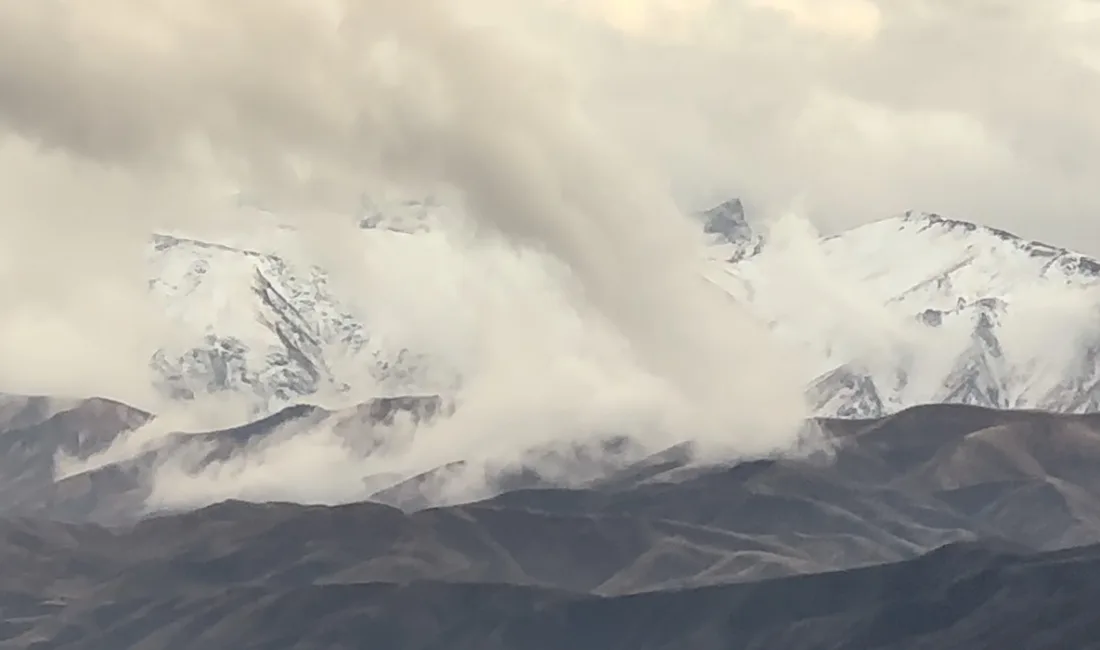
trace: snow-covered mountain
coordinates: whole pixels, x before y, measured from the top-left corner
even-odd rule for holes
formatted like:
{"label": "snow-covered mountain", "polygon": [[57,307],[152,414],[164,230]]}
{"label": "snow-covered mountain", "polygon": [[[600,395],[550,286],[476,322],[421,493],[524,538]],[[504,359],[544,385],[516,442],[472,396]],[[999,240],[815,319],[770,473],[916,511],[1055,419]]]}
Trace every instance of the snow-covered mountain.
{"label": "snow-covered mountain", "polygon": [[1010,233],[928,213],[909,212],[819,239],[801,223],[777,224],[764,239],[752,234],[754,253],[722,266],[719,282],[791,340],[799,342],[820,370],[808,391],[820,416],[875,417],[920,403],[960,403],[1005,408],[1036,408],[1072,412],[1100,410],[1100,262],[1081,254],[1020,238]]}
{"label": "snow-covered mountain", "polygon": [[[751,225],[740,202],[733,199],[700,215],[709,246],[705,270],[707,277],[767,323],[811,360],[807,376],[808,395],[819,416],[874,417],[919,403],[952,402],[1011,408],[1042,408],[1075,413],[1100,409],[1100,261],[1059,248],[1022,239],[1009,233],[931,214],[911,212],[822,238],[800,220],[786,219],[765,229]],[[285,247],[253,248],[160,234],[151,246],[152,291],[192,337],[157,352],[153,361],[163,390],[179,398],[227,391],[250,396],[261,413],[321,392],[337,392],[367,380],[377,393],[423,392],[429,357],[395,344],[361,315],[357,319],[321,269],[303,263]],[[365,203],[360,232],[365,249],[429,246],[424,216],[441,207],[431,201],[409,203],[400,228],[392,228],[376,206]]]}
{"label": "snow-covered mountain", "polygon": [[[381,335],[369,331],[331,287],[324,270],[273,252],[165,235],[155,236],[149,258],[152,269],[151,291],[185,334],[182,341],[158,350],[152,360],[159,386],[169,395],[178,399],[228,392],[247,397],[257,413],[270,412],[309,395],[341,393],[353,382],[371,381],[378,394],[405,393],[416,389],[418,362],[415,352],[390,347]],[[405,235],[387,230],[373,239]]]}

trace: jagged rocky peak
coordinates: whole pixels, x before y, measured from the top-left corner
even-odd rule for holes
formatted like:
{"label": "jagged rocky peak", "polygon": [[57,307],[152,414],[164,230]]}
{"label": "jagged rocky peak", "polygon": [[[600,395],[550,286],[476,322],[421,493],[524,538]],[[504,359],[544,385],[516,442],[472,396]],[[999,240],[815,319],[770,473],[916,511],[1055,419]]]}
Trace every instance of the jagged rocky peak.
{"label": "jagged rocky peak", "polygon": [[873,378],[869,374],[850,364],[846,364],[822,375],[811,383],[806,392],[809,404],[815,414],[827,414],[832,417],[845,418],[857,418],[880,417],[886,413],[886,407]]}
{"label": "jagged rocky peak", "polygon": [[367,329],[330,289],[325,272],[290,250],[291,256],[172,236],[158,236],[153,241],[151,290],[190,338],[181,337],[182,344],[156,351],[152,360],[158,385],[166,395],[182,400],[229,391],[253,397],[258,415],[320,392],[341,393],[347,386],[330,364],[335,359],[356,372],[369,372],[385,389],[399,390],[397,372],[407,368],[400,355],[388,355],[370,342]]}
{"label": "jagged rocky peak", "polygon": [[1057,266],[1066,275],[1082,275],[1100,277],[1100,261],[1068,249],[1037,241],[1029,240],[1009,231],[959,219],[949,218],[936,213],[909,210],[900,217],[903,222],[916,225],[920,231],[935,229],[943,233],[982,235],[1009,245],[1025,253],[1031,257],[1046,260],[1052,265]]}
{"label": "jagged rocky peak", "polygon": [[[706,235],[706,278],[810,355],[818,377],[806,377],[810,401],[820,416],[872,417],[928,401],[954,401],[984,405],[1081,410],[1100,403],[1100,371],[1087,350],[1100,347],[1092,325],[1074,322],[1072,336],[1086,340],[1071,369],[1047,367],[1025,346],[1001,346],[1002,330],[1017,317],[1043,319],[1027,296],[1064,288],[1100,287],[1100,262],[1068,250],[1025,240],[1006,231],[915,210],[852,228],[820,239],[821,268],[814,279],[829,291],[806,312],[802,301],[771,300],[784,290],[783,267],[800,268],[799,250],[776,246],[775,257],[755,255],[766,245],[741,200],[734,198],[692,215],[698,233]],[[460,374],[416,350],[406,350],[371,320],[373,315],[350,309],[298,245],[291,231],[215,243],[164,236],[153,240],[151,288],[187,335],[158,354],[154,362],[164,391],[181,399],[228,390],[255,400],[258,416],[294,403],[343,395],[367,377],[375,395],[453,394]],[[409,216],[414,224],[439,223],[447,204],[430,198],[364,205],[359,236],[365,248],[420,245],[420,232],[394,232],[391,216]],[[898,324],[865,348],[838,319],[839,326],[822,327],[819,308],[830,318],[848,319],[852,305]],[[440,407],[427,403],[421,405],[429,415]],[[1100,294],[1081,298],[1100,304]]]}
{"label": "jagged rocky peak", "polygon": [[983,234],[1013,245],[1025,250],[1030,254],[1037,257],[1053,257],[1071,252],[1066,249],[1041,242],[1029,240],[1009,231],[964,220],[946,217],[937,213],[910,210],[904,213],[901,218],[905,222],[916,224],[922,230],[935,229],[945,232]]}
{"label": "jagged rocky peak", "polygon": [[1016,241],[1025,241],[1016,235],[1007,231],[981,225],[964,220],[949,218],[933,212],[925,212],[910,210],[901,215],[903,220],[921,225],[926,228],[937,227],[948,230],[959,230],[967,232],[975,232],[982,231],[987,232],[1005,240]]}
{"label": "jagged rocky peak", "polygon": [[737,198],[733,198],[702,212],[703,229],[706,234],[712,237],[714,243],[732,245],[735,249],[729,257],[729,262],[758,253],[763,245],[762,237],[757,233],[748,222],[742,201]]}
{"label": "jagged rocky peak", "polygon": [[753,235],[751,228],[746,221],[744,208],[741,199],[733,198],[703,212],[705,218],[704,231],[710,234],[719,234],[724,236],[731,242],[741,241]]}

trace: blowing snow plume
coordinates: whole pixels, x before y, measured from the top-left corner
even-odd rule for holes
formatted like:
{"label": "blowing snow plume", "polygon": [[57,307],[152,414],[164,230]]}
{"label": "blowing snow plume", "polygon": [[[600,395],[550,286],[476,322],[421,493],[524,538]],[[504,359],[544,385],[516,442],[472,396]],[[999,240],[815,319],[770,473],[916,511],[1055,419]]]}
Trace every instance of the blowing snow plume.
{"label": "blowing snow plume", "polygon": [[[643,371],[667,382],[683,405],[690,436],[752,454],[785,446],[793,440],[804,412],[799,377],[765,332],[700,278],[696,233],[654,181],[634,171],[585,119],[565,77],[527,59],[496,32],[465,25],[439,2],[368,0],[105,0],[95,3],[0,0],[0,124],[17,139],[130,174],[208,189],[219,183],[256,192],[281,211],[298,216],[303,231],[330,233],[328,216],[352,207],[368,175],[456,188],[477,225],[516,244],[547,252],[570,268],[574,303],[589,305],[622,336]],[[491,400],[494,386],[514,385],[541,371],[512,360],[486,375],[479,396]],[[354,277],[368,267],[339,237],[321,236],[326,261]],[[76,221],[75,212],[54,214],[60,232]]]}

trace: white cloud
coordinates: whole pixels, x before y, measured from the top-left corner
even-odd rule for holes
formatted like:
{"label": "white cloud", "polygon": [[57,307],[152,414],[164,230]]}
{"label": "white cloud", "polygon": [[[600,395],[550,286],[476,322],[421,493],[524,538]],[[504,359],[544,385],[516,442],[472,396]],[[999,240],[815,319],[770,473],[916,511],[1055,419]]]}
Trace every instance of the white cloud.
{"label": "white cloud", "polygon": [[[150,229],[167,225],[218,226],[217,200],[233,188],[258,193],[270,207],[294,220],[336,281],[353,292],[367,282],[402,282],[414,306],[400,310],[412,338],[433,339],[457,357],[472,353],[460,414],[448,424],[464,437],[442,436],[418,452],[418,464],[452,444],[506,458],[554,436],[602,436],[607,430],[675,417],[678,431],[739,453],[758,453],[792,443],[804,410],[800,377],[767,333],[699,278],[699,233],[679,211],[659,179],[646,173],[588,111],[568,69],[529,53],[510,35],[476,29],[473,15],[453,16],[445,2],[390,3],[379,0],[192,0],[188,2],[121,0],[67,6],[0,0],[0,126],[37,161],[58,160],[51,176],[4,211],[3,227],[11,236],[18,265],[37,263],[30,277],[65,289],[52,296],[32,295],[43,311],[77,324],[87,311],[113,328],[79,329],[82,338],[44,357],[42,371],[64,374],[68,360],[90,345],[106,356],[164,334],[145,322],[148,307],[138,298],[117,309],[78,300],[95,283],[136,288],[143,239]],[[434,299],[448,270],[419,257],[381,267],[366,259],[345,219],[367,180],[379,176],[392,181],[453,188],[480,238],[463,250],[475,259],[485,246],[532,250],[547,263],[495,260],[493,283],[459,283],[479,311],[466,338],[453,339]],[[103,365],[83,378],[105,384],[124,376]],[[127,353],[118,364],[137,368],[142,355]],[[53,245],[66,251],[46,261],[36,256]],[[126,325],[142,335],[119,337]],[[530,276],[511,286],[520,271]]]}
{"label": "white cloud", "polygon": [[[1099,46],[1071,0],[998,4],[932,0],[766,0],[654,1],[476,0],[466,3],[359,0],[103,0],[85,5],[0,0],[0,232],[6,268],[6,367],[36,369],[36,382],[73,373],[82,388],[106,384],[107,365],[118,393],[138,392],[137,365],[158,339],[175,335],[142,300],[140,249],[149,230],[167,225],[212,226],[224,219],[216,203],[232,189],[252,190],[301,225],[309,242],[349,292],[385,277],[381,267],[366,260],[340,217],[354,208],[363,185],[372,178],[458,188],[472,226],[490,235],[450,250],[478,271],[502,274],[488,284],[456,283],[478,309],[454,317],[482,338],[457,336],[433,299],[451,287],[440,275],[417,275],[414,259],[386,270],[411,286],[387,291],[412,340],[434,345],[478,368],[468,434],[487,444],[524,422],[533,429],[513,451],[557,430],[599,430],[616,418],[651,417],[644,405],[661,385],[671,415],[691,414],[701,438],[736,437],[746,452],[791,441],[802,408],[799,370],[767,334],[697,278],[695,234],[672,199],[691,206],[737,193],[765,214],[782,214],[796,199],[821,230],[829,231],[914,206],[972,219],[1092,251],[1100,251],[1100,199],[1091,182],[1100,172],[1100,79],[1083,55]],[[485,244],[532,249],[566,266],[481,257]],[[57,324],[49,340],[30,335],[28,318]],[[561,401],[587,404],[551,428]]]}
{"label": "white cloud", "polygon": [[[1100,170],[1100,121],[1089,108],[1100,96],[1100,78],[1094,70],[1098,46],[1091,3],[1062,0],[1047,2],[966,3],[943,0],[875,1],[716,0],[692,7],[688,36],[660,39],[613,30],[564,28],[565,18],[528,31],[576,72],[588,101],[606,127],[669,180],[686,202],[699,204],[740,193],[752,207],[771,215],[783,212],[794,195],[803,198],[808,214],[826,232],[911,208],[950,214],[1095,253],[1100,252],[1100,204],[1088,181]],[[683,20],[652,21],[653,28],[683,35]],[[548,4],[531,0],[524,7]]]}
{"label": "white cloud", "polygon": [[795,27],[812,32],[834,37],[863,41],[875,38],[882,27],[882,13],[873,0],[829,0],[824,2],[811,0],[750,0],[749,6],[761,7],[777,11],[793,23]]}

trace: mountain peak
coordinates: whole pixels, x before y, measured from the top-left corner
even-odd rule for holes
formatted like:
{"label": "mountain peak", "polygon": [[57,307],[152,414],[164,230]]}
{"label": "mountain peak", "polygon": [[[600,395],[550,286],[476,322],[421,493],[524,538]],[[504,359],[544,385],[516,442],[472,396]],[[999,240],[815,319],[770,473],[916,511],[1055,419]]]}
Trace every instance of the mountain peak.
{"label": "mountain peak", "polygon": [[732,245],[733,249],[727,257],[727,261],[734,261],[758,253],[762,246],[763,240],[747,221],[742,201],[736,197],[701,212],[704,233],[711,237],[713,243],[723,245]]}
{"label": "mountain peak", "polygon": [[[1040,346],[1020,345],[1021,319],[1050,320],[1030,298],[1048,291],[1100,287],[1100,262],[1069,250],[1024,239],[1010,232],[928,212],[910,211],[823,237],[808,227],[795,242],[818,247],[808,267],[803,246],[788,246],[780,231],[768,255],[755,255],[765,246],[740,199],[732,198],[691,215],[707,238],[705,276],[807,354],[809,394],[817,414],[850,417],[882,414],[926,401],[953,401],[1019,408],[1036,407],[1078,411],[1100,403],[1100,331],[1084,318],[1065,334],[1087,342],[1073,364],[1042,362]],[[187,336],[158,352],[154,360],[159,385],[181,400],[207,393],[238,392],[256,404],[256,413],[265,413],[320,393],[338,395],[366,376],[379,395],[450,391],[458,381],[458,369],[398,344],[366,314],[356,316],[335,291],[323,269],[313,267],[293,239],[263,235],[259,241],[221,237],[217,243],[164,235],[154,239],[150,259],[154,272],[153,291]],[[420,230],[399,233],[370,220],[356,233],[367,250],[420,245]],[[426,200],[392,208],[431,212],[440,205]],[[1100,300],[1092,292],[1081,300]]]}
{"label": "mountain peak", "polygon": [[[906,222],[920,224],[927,228],[936,227],[946,230],[957,230],[965,232],[985,232],[1006,241],[1025,242],[1023,238],[1008,231],[978,224],[974,222],[951,218],[932,212],[925,212],[909,210],[902,215],[901,219]],[[1047,246],[1052,249],[1056,247],[1035,243],[1041,246]]]}
{"label": "mountain peak", "polygon": [[703,211],[703,232],[710,234],[716,234],[723,235],[725,239],[731,242],[744,241],[753,232],[745,218],[745,208],[740,199],[735,198],[721,203],[710,209]]}
{"label": "mountain peak", "polygon": [[918,232],[931,231],[963,237],[970,235],[980,236],[991,242],[999,242],[1017,249],[1034,258],[1049,260],[1068,274],[1082,274],[1092,276],[1100,276],[1100,261],[1080,253],[1046,243],[1027,239],[1009,231],[968,221],[945,217],[936,213],[913,211],[906,211],[900,218],[895,218],[903,223],[917,226]]}

